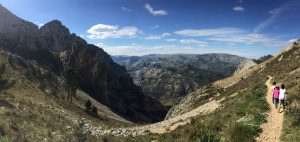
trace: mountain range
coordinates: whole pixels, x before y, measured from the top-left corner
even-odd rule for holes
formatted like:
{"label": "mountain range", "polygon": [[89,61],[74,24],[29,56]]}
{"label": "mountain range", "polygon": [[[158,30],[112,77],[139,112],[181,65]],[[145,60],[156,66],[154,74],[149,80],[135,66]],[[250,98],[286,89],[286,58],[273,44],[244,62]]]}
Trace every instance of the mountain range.
{"label": "mountain range", "polygon": [[153,97],[159,100],[166,105],[170,105],[173,106],[180,101],[181,98],[203,86],[213,82],[220,79],[230,76],[236,71],[241,63],[247,59],[242,57],[226,54],[216,54],[204,54],[200,55],[194,54],[182,54],[162,55],[156,54],[141,56],[112,56],[113,60],[126,68],[130,75],[133,79],[135,84],[141,87],[144,93],[149,96]]}

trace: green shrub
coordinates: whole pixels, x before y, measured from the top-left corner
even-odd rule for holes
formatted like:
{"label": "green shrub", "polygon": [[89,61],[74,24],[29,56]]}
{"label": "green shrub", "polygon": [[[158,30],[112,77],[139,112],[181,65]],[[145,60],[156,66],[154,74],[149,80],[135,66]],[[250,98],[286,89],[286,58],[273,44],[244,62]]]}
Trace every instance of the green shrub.
{"label": "green shrub", "polygon": [[287,115],[289,116],[291,120],[291,124],[295,127],[296,126],[300,127],[300,108],[296,107],[288,107],[286,112],[286,116]]}
{"label": "green shrub", "polygon": [[216,133],[212,131],[208,131],[208,132],[204,130],[200,129],[196,134],[195,136],[195,140],[193,141],[198,142],[216,142],[221,140],[218,138]]}
{"label": "green shrub", "polygon": [[9,80],[3,78],[3,74],[5,73],[5,68],[6,70],[5,64],[0,64],[0,90],[4,90],[8,88],[14,84],[14,82],[11,82],[10,84]]}
{"label": "green shrub", "polygon": [[226,141],[231,142],[253,142],[255,141],[255,137],[253,136],[257,136],[260,131],[261,133],[261,130],[259,126],[246,125],[238,122],[235,122],[231,124],[230,125],[226,131],[225,130],[225,135]]}
{"label": "green shrub", "polygon": [[1,136],[0,137],[0,142],[9,142],[9,140],[8,139]]}

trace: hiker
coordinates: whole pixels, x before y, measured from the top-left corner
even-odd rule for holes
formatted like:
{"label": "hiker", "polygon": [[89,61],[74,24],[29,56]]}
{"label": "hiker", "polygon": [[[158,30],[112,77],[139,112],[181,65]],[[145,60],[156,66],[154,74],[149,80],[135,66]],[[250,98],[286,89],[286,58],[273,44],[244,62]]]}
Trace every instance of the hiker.
{"label": "hiker", "polygon": [[272,95],[272,101],[274,105],[274,90],[276,87],[277,86],[278,86],[276,82],[275,81],[271,84],[273,85],[271,88],[273,94]]}
{"label": "hiker", "polygon": [[284,84],[281,84],[281,87],[279,93],[279,101],[278,112],[280,112],[280,107],[282,106],[284,112],[285,108],[286,95],[286,91],[285,86]]}
{"label": "hiker", "polygon": [[279,86],[276,86],[273,90],[273,99],[274,97],[273,101],[275,105],[275,108],[278,109],[279,99],[280,90]]}

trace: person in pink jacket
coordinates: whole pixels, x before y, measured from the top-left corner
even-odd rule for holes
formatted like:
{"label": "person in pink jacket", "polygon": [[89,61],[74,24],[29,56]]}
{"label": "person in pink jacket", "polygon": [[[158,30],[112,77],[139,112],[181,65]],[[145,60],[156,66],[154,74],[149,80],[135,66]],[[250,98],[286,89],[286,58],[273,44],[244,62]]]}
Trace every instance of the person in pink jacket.
{"label": "person in pink jacket", "polygon": [[275,103],[273,91],[274,91],[275,87],[279,86],[275,80],[272,84],[271,91],[272,89],[272,99],[273,105]]}
{"label": "person in pink jacket", "polygon": [[279,97],[280,89],[277,85],[273,90],[273,94],[275,107],[277,110],[279,102]]}

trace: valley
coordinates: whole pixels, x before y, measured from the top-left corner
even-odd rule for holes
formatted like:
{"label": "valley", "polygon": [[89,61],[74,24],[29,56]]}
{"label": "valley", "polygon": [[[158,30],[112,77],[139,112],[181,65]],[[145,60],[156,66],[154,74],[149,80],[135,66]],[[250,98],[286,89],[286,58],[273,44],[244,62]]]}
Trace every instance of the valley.
{"label": "valley", "polygon": [[190,93],[195,91],[200,88],[213,82],[230,76],[237,70],[239,65],[247,59],[242,57],[226,54],[205,54],[201,55],[191,54],[160,55],[159,55],[158,55],[132,56],[112,56],[113,60],[126,68],[133,80],[136,85],[140,86],[145,94],[160,100],[163,104],[173,106],[177,104],[183,97]]}
{"label": "valley", "polygon": [[[273,55],[267,55],[254,59],[243,57],[242,54],[237,55],[221,52],[214,52],[201,54],[190,52],[167,54],[158,45],[155,49],[161,49],[161,54],[147,54],[139,56],[131,55],[114,55],[109,53],[132,53],[128,51],[144,49],[138,44],[130,46],[113,47],[103,44],[91,44],[91,40],[105,40],[108,36],[116,43],[128,42],[133,43],[141,40],[145,43],[155,40],[163,40],[185,46],[179,47],[188,51],[192,50],[186,45],[197,44],[197,48],[202,48],[208,51],[206,45],[217,45],[224,42],[223,36],[230,36],[228,45],[221,46],[238,46],[244,43],[248,46],[257,46],[256,39],[260,43],[264,37],[252,33],[240,38],[239,34],[247,31],[231,28],[221,28],[205,30],[197,30],[189,29],[155,35],[143,36],[147,34],[133,26],[127,26],[99,24],[87,30],[88,35],[78,35],[72,32],[78,30],[71,26],[67,29],[68,22],[64,23],[58,20],[53,20],[44,24],[38,24],[23,19],[16,15],[0,4],[0,142],[99,142],[249,142],[261,141],[266,142],[289,142],[300,141],[300,96],[300,39],[293,39],[288,42],[288,47]],[[272,95],[271,84],[274,81],[287,86],[287,105],[285,110],[280,113],[275,109],[271,99]],[[163,10],[156,10],[148,2],[143,6],[154,16],[164,16],[171,14]],[[184,37],[188,33],[194,37],[202,37],[204,41],[192,39],[184,39],[170,38],[175,35]],[[131,13],[136,12],[123,6],[120,11]],[[160,28],[158,25],[150,28],[152,32]],[[124,40],[120,38],[125,36],[129,39]],[[237,47],[229,47],[237,51]],[[171,46],[175,50],[178,46]],[[212,40],[216,42],[206,42]]]}

